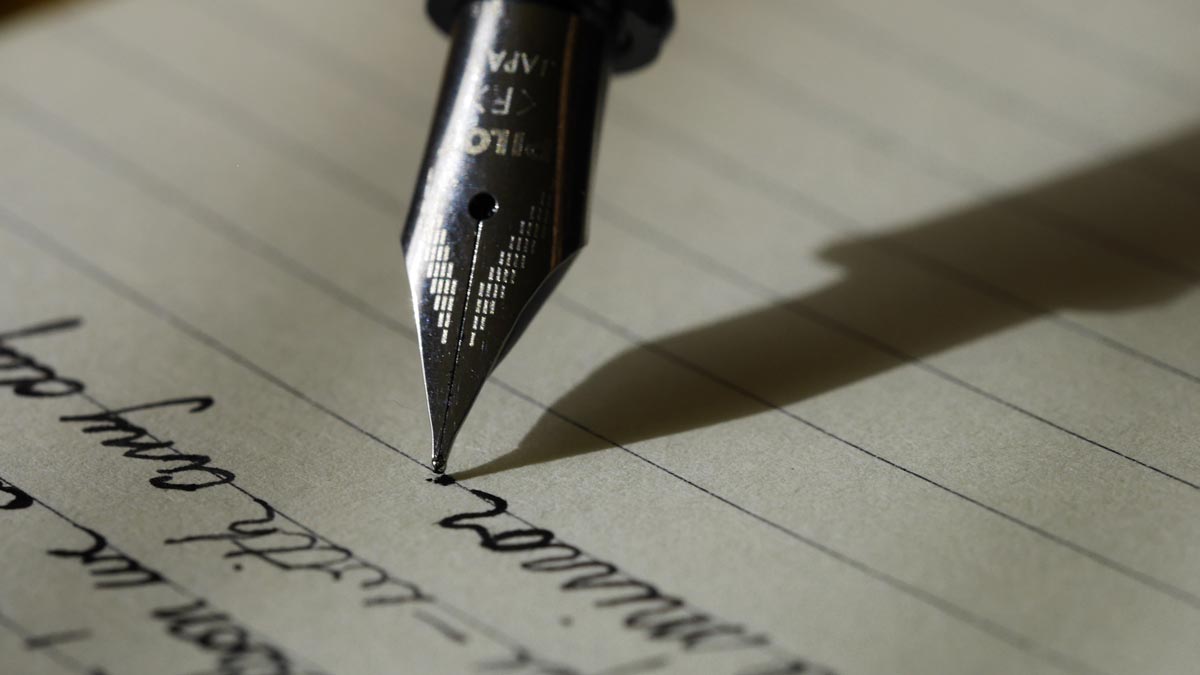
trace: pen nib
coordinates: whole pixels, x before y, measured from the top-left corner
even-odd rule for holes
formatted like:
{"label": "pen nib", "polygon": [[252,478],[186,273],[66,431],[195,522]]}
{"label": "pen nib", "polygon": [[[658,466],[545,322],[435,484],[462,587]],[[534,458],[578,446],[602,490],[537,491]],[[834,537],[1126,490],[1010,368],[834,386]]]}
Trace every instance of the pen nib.
{"label": "pen nib", "polygon": [[514,213],[506,213],[489,192],[476,193],[459,215],[417,220],[406,250],[407,264],[414,297],[433,438],[432,468],[439,473],[444,472],[452,444],[487,378],[523,330],[569,262],[554,245],[554,231],[546,217],[551,211],[541,200],[523,209],[513,204]]}
{"label": "pen nib", "polygon": [[607,78],[607,44],[601,28],[572,13],[543,3],[485,1],[465,4],[459,15],[429,142],[403,238],[407,270],[416,315],[431,422],[434,471],[444,472],[452,445],[484,382],[513,344],[584,241],[586,202],[601,100]]}

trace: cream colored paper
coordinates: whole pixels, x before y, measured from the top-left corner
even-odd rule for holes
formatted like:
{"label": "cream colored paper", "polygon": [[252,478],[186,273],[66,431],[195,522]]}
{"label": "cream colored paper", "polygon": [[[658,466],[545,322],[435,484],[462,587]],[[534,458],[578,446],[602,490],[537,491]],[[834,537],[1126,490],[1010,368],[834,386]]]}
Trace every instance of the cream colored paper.
{"label": "cream colored paper", "polygon": [[1200,9],[1183,1],[681,1],[677,33],[653,69],[612,82],[595,185],[591,245],[483,393],[451,459],[458,486],[428,483],[428,428],[398,239],[446,47],[414,3],[389,0],[78,0],[5,14],[0,31],[0,507],[0,670],[6,674],[449,673],[1195,673],[1200,660],[1200,117]]}

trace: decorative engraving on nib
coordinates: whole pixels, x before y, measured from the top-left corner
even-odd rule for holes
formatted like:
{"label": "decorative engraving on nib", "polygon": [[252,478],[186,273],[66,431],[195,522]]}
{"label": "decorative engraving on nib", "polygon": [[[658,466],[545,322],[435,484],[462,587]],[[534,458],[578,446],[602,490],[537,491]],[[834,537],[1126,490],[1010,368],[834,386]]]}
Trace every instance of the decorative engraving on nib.
{"label": "decorative engraving on nib", "polygon": [[503,303],[522,270],[528,265],[531,256],[546,249],[545,239],[549,233],[550,193],[543,193],[538,203],[530,207],[528,217],[520,220],[515,233],[510,234],[506,248],[499,252],[495,262],[489,266],[486,276],[481,279],[475,293],[475,300],[470,321],[470,331],[466,346],[473,347],[482,343],[481,335],[486,329],[488,318],[496,314],[499,303]]}

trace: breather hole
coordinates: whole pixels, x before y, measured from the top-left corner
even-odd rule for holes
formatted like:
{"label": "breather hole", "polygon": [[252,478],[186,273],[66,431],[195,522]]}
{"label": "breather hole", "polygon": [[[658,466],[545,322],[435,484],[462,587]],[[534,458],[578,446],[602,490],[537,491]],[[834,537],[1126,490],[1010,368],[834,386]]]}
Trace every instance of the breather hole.
{"label": "breather hole", "polygon": [[468,211],[472,218],[478,221],[483,221],[493,216],[498,211],[498,203],[494,196],[487,192],[480,192],[472,197],[468,204]]}

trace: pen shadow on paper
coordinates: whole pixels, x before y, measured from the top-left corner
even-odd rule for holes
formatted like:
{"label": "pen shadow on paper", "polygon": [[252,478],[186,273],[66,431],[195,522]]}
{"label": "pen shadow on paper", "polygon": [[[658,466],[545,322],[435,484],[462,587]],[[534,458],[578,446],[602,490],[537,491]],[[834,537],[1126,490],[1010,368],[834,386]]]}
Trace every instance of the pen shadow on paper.
{"label": "pen shadow on paper", "polygon": [[[514,450],[454,476],[468,479],[701,428],[795,403],[1025,323],[1050,310],[1120,311],[1165,302],[1194,285],[1198,275],[1187,261],[1200,261],[1200,170],[1200,130],[1145,150],[960,211],[886,233],[852,238],[821,252],[820,256],[844,268],[844,277],[826,287],[630,348],[604,363],[551,406]],[[1006,299],[970,286],[969,275],[1012,293]],[[563,435],[564,416],[596,433]],[[1132,251],[1158,252],[1134,261]],[[1018,215],[1032,212],[1043,218],[1039,221]],[[830,326],[830,317],[850,329]]]}

